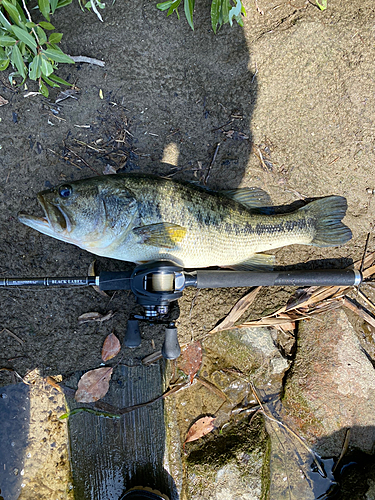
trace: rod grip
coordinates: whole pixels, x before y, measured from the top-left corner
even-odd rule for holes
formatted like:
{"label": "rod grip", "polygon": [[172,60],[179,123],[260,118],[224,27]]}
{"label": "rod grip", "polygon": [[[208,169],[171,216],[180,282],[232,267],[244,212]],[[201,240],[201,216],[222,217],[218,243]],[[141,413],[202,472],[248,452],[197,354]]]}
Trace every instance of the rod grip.
{"label": "rod grip", "polygon": [[244,272],[238,271],[216,270],[212,271],[208,270],[199,270],[195,273],[197,277],[196,286],[198,288],[246,287],[259,286],[351,286],[360,284],[362,280],[361,272],[353,270],[326,269],[324,270],[311,270],[283,271],[261,272]]}

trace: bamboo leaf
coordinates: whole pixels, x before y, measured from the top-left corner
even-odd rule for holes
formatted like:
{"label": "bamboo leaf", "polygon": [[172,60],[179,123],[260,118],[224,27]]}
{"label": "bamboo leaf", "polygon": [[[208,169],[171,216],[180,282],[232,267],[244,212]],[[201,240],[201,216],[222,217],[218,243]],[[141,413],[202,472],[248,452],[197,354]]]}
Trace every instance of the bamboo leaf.
{"label": "bamboo leaf", "polygon": [[22,23],[22,19],[17,9],[17,7],[7,0],[2,0],[2,5],[15,23],[21,27],[23,26]]}
{"label": "bamboo leaf", "polygon": [[56,9],[58,4],[58,0],[50,0],[50,4],[51,12],[53,15]]}
{"label": "bamboo leaf", "polygon": [[50,5],[49,0],[38,0],[38,5],[40,10],[43,15],[47,20],[48,22],[50,19]]}
{"label": "bamboo leaf", "polygon": [[63,34],[61,33],[52,33],[49,37],[49,43],[59,43],[61,40],[63,36]]}
{"label": "bamboo leaf", "polygon": [[221,5],[221,0],[212,0],[211,9],[211,22],[214,33],[216,34],[217,28],[217,26],[219,22],[220,9]]}
{"label": "bamboo leaf", "polygon": [[50,86],[54,88],[60,87],[59,86],[58,84],[54,82],[43,74],[42,73],[42,78],[44,82],[45,82]]}
{"label": "bamboo leaf", "polygon": [[47,36],[44,30],[39,26],[37,26],[36,29],[37,34],[41,45],[47,43]]}
{"label": "bamboo leaf", "polygon": [[72,84],[69,83],[63,79],[53,74],[51,74],[50,77],[50,79],[57,83],[59,83],[63,85],[71,86]]}
{"label": "bamboo leaf", "polygon": [[11,60],[11,61],[17,69],[19,74],[24,78],[26,77],[26,68],[20,51],[18,47],[18,45],[14,45],[12,49]]}
{"label": "bamboo leaf", "polygon": [[49,22],[47,22],[43,21],[39,23],[39,27],[40,26],[45,29],[48,30],[53,30],[56,28]]}
{"label": "bamboo leaf", "polygon": [[3,12],[2,13],[0,9],[0,23],[9,31],[11,31],[11,25],[4,15]]}
{"label": "bamboo leaf", "polygon": [[158,3],[156,6],[159,10],[164,11],[169,9],[173,2],[170,0],[167,1],[162,3]]}
{"label": "bamboo leaf", "polygon": [[35,80],[39,78],[40,77],[42,72],[41,61],[41,56],[37,55],[29,65],[29,77],[31,80]]}
{"label": "bamboo leaf", "polygon": [[184,0],[184,8],[186,17],[189,24],[192,29],[193,30],[194,30],[193,19],[194,4],[194,0]]}
{"label": "bamboo leaf", "polygon": [[49,91],[45,84],[44,83],[40,81],[39,86],[39,91],[44,97],[48,97],[49,93]]}
{"label": "bamboo leaf", "polygon": [[14,33],[19,40],[23,41],[26,45],[32,49],[35,54],[36,54],[37,44],[35,38],[32,36],[25,30],[17,26],[13,25],[12,28],[13,33]]}
{"label": "bamboo leaf", "polygon": [[208,333],[216,333],[220,331],[227,330],[234,327],[236,322],[244,313],[253,302],[261,287],[256,287],[246,295],[239,300],[231,310],[226,318]]}
{"label": "bamboo leaf", "polygon": [[53,49],[46,49],[41,52],[44,54],[49,58],[56,62],[66,63],[70,63],[74,64],[74,61],[68,56],[61,51],[60,51]]}
{"label": "bamboo leaf", "polygon": [[[44,57],[42,55],[41,60],[41,70],[43,75],[47,77],[53,73],[53,67],[51,63]],[[57,85],[51,85],[54,86],[59,86]]]}
{"label": "bamboo leaf", "polygon": [[15,44],[16,44],[16,40],[13,38],[9,36],[5,35],[1,36],[0,37],[0,46],[4,47],[11,46]]}
{"label": "bamboo leaf", "polygon": [[6,70],[9,65],[10,61],[9,57],[8,59],[4,60],[3,59],[0,63],[0,71]]}

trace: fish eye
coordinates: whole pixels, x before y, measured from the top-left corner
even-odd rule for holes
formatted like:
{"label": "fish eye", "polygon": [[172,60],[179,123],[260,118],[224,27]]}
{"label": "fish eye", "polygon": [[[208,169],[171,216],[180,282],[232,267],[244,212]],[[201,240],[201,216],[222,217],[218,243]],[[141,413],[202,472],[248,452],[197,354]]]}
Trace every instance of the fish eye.
{"label": "fish eye", "polygon": [[69,185],[61,185],[59,189],[59,195],[64,198],[66,198],[70,196],[72,194],[73,190],[71,186]]}

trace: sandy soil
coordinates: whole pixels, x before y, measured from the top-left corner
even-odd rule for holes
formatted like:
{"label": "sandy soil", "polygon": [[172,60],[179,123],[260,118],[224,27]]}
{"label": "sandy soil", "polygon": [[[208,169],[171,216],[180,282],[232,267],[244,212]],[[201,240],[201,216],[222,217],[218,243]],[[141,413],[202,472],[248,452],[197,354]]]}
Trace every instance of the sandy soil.
{"label": "sandy soil", "polygon": [[[56,13],[52,22],[64,35],[62,47],[67,54],[91,56],[105,61],[105,68],[87,64],[61,65],[58,74],[81,89],[76,98],[54,103],[58,91],[52,90],[49,100],[40,96],[26,97],[24,88],[10,88],[6,73],[1,74],[0,94],[10,102],[1,108],[0,194],[1,276],[42,276],[85,275],[94,256],[71,245],[60,243],[21,225],[16,218],[19,210],[40,214],[35,193],[64,179],[80,179],[102,172],[108,163],[126,170],[175,175],[179,179],[206,179],[211,188],[233,188],[239,186],[258,186],[268,190],[276,204],[288,204],[300,198],[337,194],[347,197],[349,209],[345,221],[353,231],[353,239],[343,247],[334,249],[294,247],[276,251],[278,264],[291,265],[330,258],[336,267],[360,258],[373,218],[375,184],[373,179],[375,90],[374,49],[375,8],[372,1],[344,2],[329,0],[329,8],[324,13],[308,2],[258,1],[258,11],[253,1],[245,1],[248,14],[243,27],[225,27],[215,36],[211,29],[207,1],[197,4],[194,33],[185,23],[156,10],[154,2],[118,2],[104,10],[104,24],[93,15],[81,12],[76,2]],[[95,367],[100,363],[100,350],[104,337],[113,330],[122,339],[129,314],[140,310],[129,294],[117,293],[112,299],[100,297],[93,289],[57,290],[1,290],[0,329],[7,328],[21,339],[23,344],[4,331],[0,334],[1,366],[17,369],[21,375],[38,366],[45,374],[64,374]],[[184,341],[213,326],[232,306],[243,290],[202,291],[191,306],[196,292],[188,291],[181,303],[180,339]],[[163,338],[161,327],[143,327],[145,340],[137,350],[124,349],[125,359],[145,356],[161,345]],[[265,290],[254,309],[258,314],[284,300],[287,290]],[[117,313],[108,323],[78,325],[77,316],[90,311],[106,312],[111,309]],[[129,264],[98,258],[96,267],[101,270],[129,269]],[[0,373],[0,384],[10,383],[6,372]],[[211,163],[219,142],[216,160]]]}

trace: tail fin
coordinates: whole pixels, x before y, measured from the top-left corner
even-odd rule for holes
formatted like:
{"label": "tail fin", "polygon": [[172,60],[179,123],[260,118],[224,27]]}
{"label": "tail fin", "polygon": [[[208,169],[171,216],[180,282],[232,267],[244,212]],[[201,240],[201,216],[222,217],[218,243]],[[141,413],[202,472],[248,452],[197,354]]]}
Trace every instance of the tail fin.
{"label": "tail fin", "polygon": [[315,219],[316,219],[316,233],[310,245],[321,247],[334,246],[338,246],[343,244],[350,240],[352,236],[351,230],[340,221],[345,216],[347,208],[347,202],[345,198],[340,196],[332,196],[316,200],[299,209]]}

